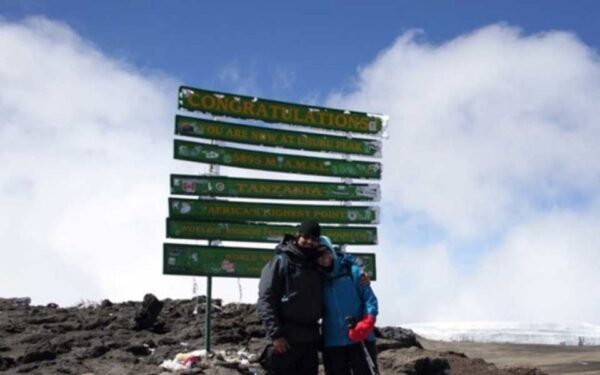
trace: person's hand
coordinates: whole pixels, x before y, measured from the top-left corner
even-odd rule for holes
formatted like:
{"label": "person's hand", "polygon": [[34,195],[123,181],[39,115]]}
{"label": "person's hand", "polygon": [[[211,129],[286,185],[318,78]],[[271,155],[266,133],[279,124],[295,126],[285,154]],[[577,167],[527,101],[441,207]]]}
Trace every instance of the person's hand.
{"label": "person's hand", "polygon": [[273,342],[273,348],[275,352],[275,353],[280,354],[285,353],[290,347],[289,343],[288,342],[284,337],[279,337],[281,338],[274,339]]}
{"label": "person's hand", "polygon": [[372,331],[374,327],[375,323],[375,317],[372,315],[368,315],[360,321],[353,327],[348,329],[348,335],[351,341],[356,342],[360,342],[366,340]]}
{"label": "person's hand", "polygon": [[360,276],[360,280],[359,281],[361,285],[365,287],[369,287],[371,282],[369,276],[364,272],[362,272]]}

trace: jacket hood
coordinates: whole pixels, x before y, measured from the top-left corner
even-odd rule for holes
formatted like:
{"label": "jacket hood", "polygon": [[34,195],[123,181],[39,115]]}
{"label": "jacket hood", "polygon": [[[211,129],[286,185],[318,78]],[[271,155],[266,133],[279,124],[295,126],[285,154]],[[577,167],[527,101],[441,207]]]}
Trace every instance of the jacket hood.
{"label": "jacket hood", "polygon": [[285,234],[281,242],[277,245],[276,250],[282,252],[288,253],[296,257],[303,259],[308,259],[309,257],[307,253],[306,253],[296,245],[296,236],[289,234]]}
{"label": "jacket hood", "polygon": [[319,244],[326,247],[331,253],[333,257],[333,273],[337,272],[344,265],[352,266],[356,264],[355,263],[354,257],[350,254],[343,252],[337,252],[329,237],[325,236],[320,236],[319,240]]}
{"label": "jacket hood", "polygon": [[329,237],[327,236],[320,236],[319,239],[319,244],[326,247],[331,253],[333,257],[334,261],[338,257],[333,245]]}

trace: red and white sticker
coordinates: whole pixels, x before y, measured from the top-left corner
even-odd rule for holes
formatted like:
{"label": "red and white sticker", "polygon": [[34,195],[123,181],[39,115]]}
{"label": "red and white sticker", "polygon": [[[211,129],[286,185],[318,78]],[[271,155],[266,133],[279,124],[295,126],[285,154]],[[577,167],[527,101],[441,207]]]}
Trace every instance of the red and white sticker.
{"label": "red and white sticker", "polygon": [[196,185],[195,181],[191,180],[184,180],[183,183],[183,190],[186,192],[190,193],[194,193],[196,190]]}

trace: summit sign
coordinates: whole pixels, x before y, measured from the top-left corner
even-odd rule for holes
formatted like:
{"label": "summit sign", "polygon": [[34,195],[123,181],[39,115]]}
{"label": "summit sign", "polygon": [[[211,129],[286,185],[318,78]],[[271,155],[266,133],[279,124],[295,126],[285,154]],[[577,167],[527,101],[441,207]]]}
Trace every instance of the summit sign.
{"label": "summit sign", "polygon": [[380,188],[378,184],[356,184],[313,182],[291,182],[283,180],[252,179],[215,176],[171,175],[171,193],[179,195],[214,196],[252,198],[293,199],[311,200],[366,201],[378,201],[380,197]]}
{"label": "summit sign", "polygon": [[301,150],[332,152],[361,155],[375,157],[380,157],[381,141],[377,140],[352,138],[294,131],[276,130],[263,127],[250,126],[219,121],[214,121],[177,115],[176,120],[175,134],[214,140],[218,140],[256,145],[261,145]]}
{"label": "summit sign", "polygon": [[179,108],[182,109],[232,117],[257,120],[274,123],[280,123],[312,127],[329,130],[369,134],[378,134],[382,131],[386,118],[380,115],[306,105],[268,100],[252,97],[210,91],[182,86],[179,90]]}
{"label": "summit sign", "polygon": [[[297,223],[310,219],[323,223],[322,233],[338,245],[375,245],[378,241],[379,206],[367,204],[355,205],[350,201],[380,201],[380,184],[354,180],[380,180],[382,176],[381,154],[388,118],[384,115],[264,99],[185,86],[180,86],[178,92],[178,109],[189,112],[187,117],[177,113],[175,120],[173,155],[174,159],[211,165],[209,175],[175,174],[170,175],[171,194],[188,196],[169,198],[169,215],[166,221],[166,237],[179,240],[206,240],[209,246],[178,243],[164,244],[163,274],[207,276],[204,338],[206,351],[210,351],[212,277],[260,277],[262,268],[274,255],[272,250],[220,246],[221,241],[268,243],[278,243],[288,234],[294,236],[298,231]],[[265,179],[267,173],[253,172],[247,178],[235,174],[221,177],[219,166],[224,166],[227,173],[240,169],[304,175],[300,178]],[[375,254],[354,254],[354,263],[362,267],[375,280]],[[311,178],[307,176],[324,176],[328,179]],[[330,204],[319,203],[315,201],[335,201]],[[214,199],[218,197],[229,197],[237,199]]]}
{"label": "summit sign", "polygon": [[[230,277],[259,278],[263,267],[271,260],[274,254],[273,250],[246,248],[203,246],[168,243],[163,246],[163,273],[169,275],[209,276]],[[371,280],[376,281],[376,273],[375,254],[369,253],[350,253],[358,263],[362,265],[365,271]]]}
{"label": "summit sign", "polygon": [[219,147],[208,144],[174,140],[174,155],[175,159],[185,160],[225,166],[289,173],[293,173],[339,177],[377,179],[381,179],[381,163],[376,162],[354,161],[339,159],[330,159],[263,152],[226,147]]}
{"label": "summit sign", "polygon": [[195,219],[209,221],[240,222],[249,221],[276,222],[298,222],[308,219],[313,219],[325,223],[350,223],[373,224],[378,223],[379,211],[377,207],[365,206],[335,206],[275,204],[238,202],[215,200],[182,199],[171,198],[169,202],[169,217],[177,219]]}
{"label": "summit sign", "polygon": [[[280,225],[245,223],[222,223],[193,220],[182,220],[167,218],[167,237],[181,239],[200,239],[249,242],[272,242],[277,243],[281,241],[286,233],[292,234],[297,232],[297,226],[291,225]],[[370,245],[377,244],[377,227],[373,226],[322,226],[322,233],[329,237],[333,243],[343,245]]]}

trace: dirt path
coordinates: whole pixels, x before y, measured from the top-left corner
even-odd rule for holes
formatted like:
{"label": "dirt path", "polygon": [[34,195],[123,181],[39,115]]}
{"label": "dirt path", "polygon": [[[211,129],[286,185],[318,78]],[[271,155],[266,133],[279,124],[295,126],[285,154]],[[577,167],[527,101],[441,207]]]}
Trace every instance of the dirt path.
{"label": "dirt path", "polygon": [[600,346],[575,347],[571,346],[540,345],[479,343],[467,342],[447,342],[431,341],[419,337],[419,341],[425,349],[440,351],[453,351],[465,353],[469,358],[481,358],[487,361],[492,362],[500,367],[505,366],[513,366],[536,367],[550,374],[575,374],[579,375],[600,374]]}

